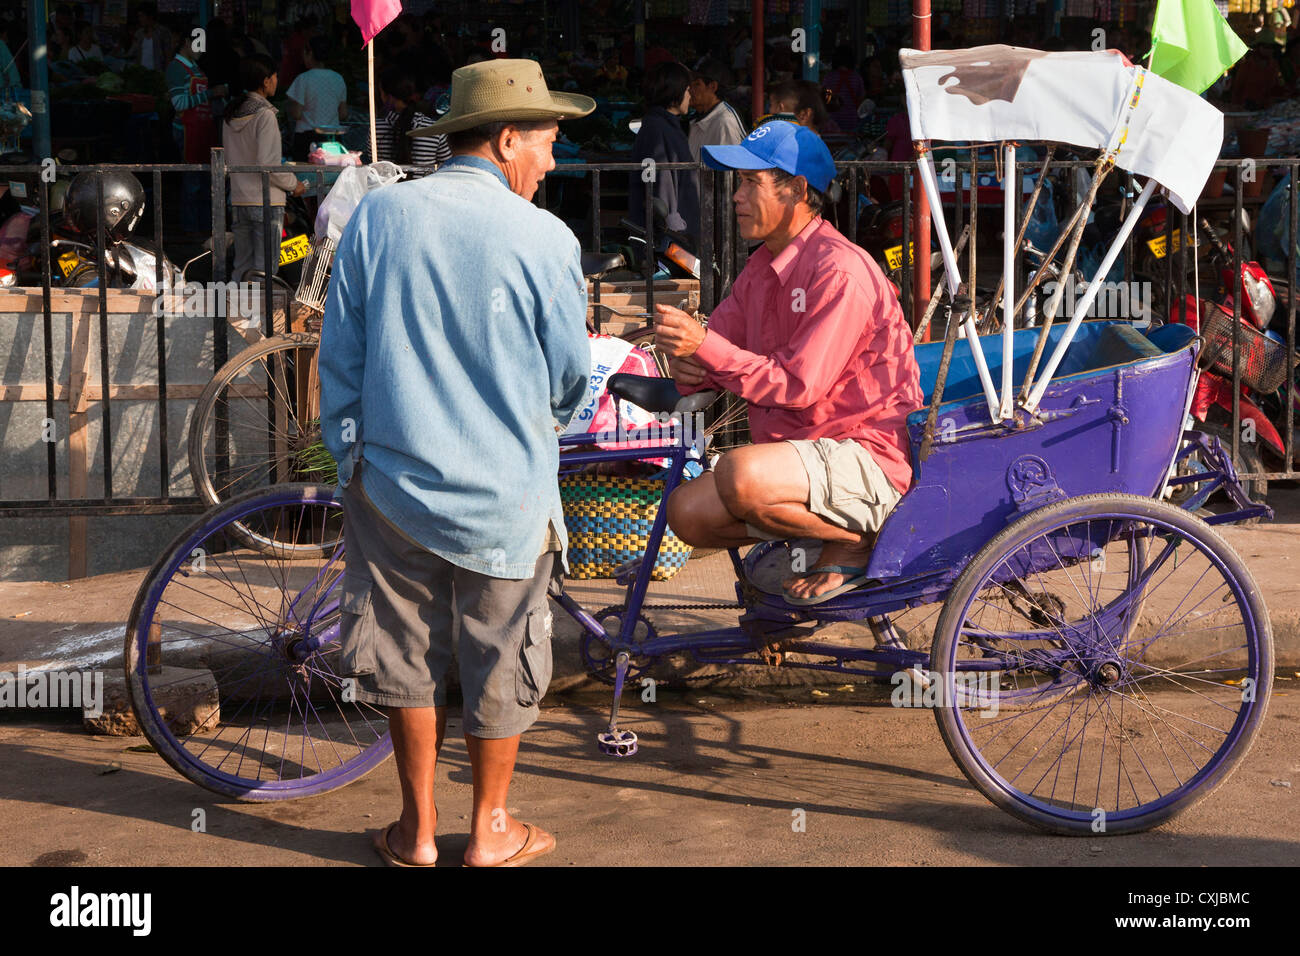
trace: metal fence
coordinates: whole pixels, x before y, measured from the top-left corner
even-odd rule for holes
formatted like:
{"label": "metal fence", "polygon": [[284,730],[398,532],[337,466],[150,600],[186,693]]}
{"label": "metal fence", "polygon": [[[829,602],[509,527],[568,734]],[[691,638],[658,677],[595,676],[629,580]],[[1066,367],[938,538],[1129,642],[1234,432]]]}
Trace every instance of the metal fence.
{"label": "metal fence", "polygon": [[[111,385],[108,270],[106,253],[111,247],[102,217],[97,224],[94,251],[98,272],[97,299],[101,483],[98,494],[73,488],[66,495],[60,490],[55,441],[45,449],[45,497],[0,499],[0,516],[71,516],[182,513],[203,510],[198,497],[173,493],[169,404],[177,400],[177,390],[168,383],[166,313],[156,314],[152,332],[156,341],[156,407],[158,484],[155,493],[120,494],[114,475],[113,401],[128,396],[138,400],[141,390]],[[735,176],[690,164],[662,164],[655,175],[690,170],[699,176],[701,217],[699,243],[701,311],[709,312],[725,294],[749,255],[749,247],[737,232],[730,201]],[[232,173],[260,174],[264,212],[270,204],[269,175],[284,167],[229,167],[221,150],[214,150],[210,164],[58,168],[61,174],[88,170],[125,169],[148,182],[153,199],[150,211],[155,249],[164,250],[168,241],[162,200],[164,176],[205,175],[210,179],[212,281],[227,281],[227,176]],[[653,186],[638,163],[563,164],[543,183],[535,202],[558,207],[585,206],[584,222],[576,229],[584,246],[599,250],[609,236],[603,199],[621,180],[643,190],[646,210],[650,210]],[[19,400],[43,401],[47,419],[54,420],[56,402],[67,401],[71,390],[56,383],[52,296],[60,287],[52,284],[50,188],[38,166],[0,167],[0,177],[24,176],[37,181],[42,268],[40,326],[45,387],[39,396],[19,390]],[[910,163],[840,162],[845,194],[826,213],[850,240],[859,241],[859,196],[874,176],[895,177],[903,184],[900,247],[910,248],[913,168]],[[1285,301],[1285,343],[1288,374],[1278,428],[1285,438],[1277,468],[1244,469],[1247,478],[1271,479],[1300,477],[1294,468],[1294,414],[1289,392],[1295,360],[1295,302],[1287,282]],[[1232,275],[1239,274],[1244,235],[1242,211],[1257,202],[1242,195],[1254,166],[1248,161],[1225,160],[1217,164],[1237,186],[1232,200],[1207,203],[1216,213],[1231,212],[1234,226]],[[977,174],[996,170],[992,162],[963,166],[976,174],[967,195],[952,189],[944,210],[953,236],[979,221],[980,204]],[[1187,288],[1187,241],[1164,257],[1164,303],[1180,301]],[[231,345],[226,310],[219,305],[211,316],[212,374],[229,359]],[[1241,456],[1243,435],[1241,363],[1234,359],[1232,381],[1232,443],[1234,456]],[[915,328],[931,304],[912,302],[912,262],[904,254],[899,272],[900,300]],[[648,214],[644,297],[649,310],[658,294],[653,281],[655,224]],[[1294,238],[1297,220],[1296,168],[1300,160],[1268,161],[1292,173],[1289,211],[1290,235]],[[1178,214],[1165,216],[1167,249],[1174,250],[1173,235],[1189,236],[1187,217]],[[1241,295],[1233,295],[1233,356],[1242,353]],[[277,254],[279,238],[266,231],[263,239],[266,262]],[[276,282],[264,275],[261,303],[274,302]],[[1138,240],[1132,236],[1127,244],[1126,277],[1131,277]],[[310,171],[320,192],[332,170],[317,166]],[[1296,274],[1296,248],[1292,237],[1286,265],[1288,277]],[[273,309],[262,308],[264,334],[272,335]],[[1038,163],[1019,163],[1016,175],[1037,175]],[[164,268],[161,256],[156,259],[155,282],[162,287]],[[592,300],[599,303],[605,282],[594,281]],[[1056,164],[1068,168],[1091,163]]]}

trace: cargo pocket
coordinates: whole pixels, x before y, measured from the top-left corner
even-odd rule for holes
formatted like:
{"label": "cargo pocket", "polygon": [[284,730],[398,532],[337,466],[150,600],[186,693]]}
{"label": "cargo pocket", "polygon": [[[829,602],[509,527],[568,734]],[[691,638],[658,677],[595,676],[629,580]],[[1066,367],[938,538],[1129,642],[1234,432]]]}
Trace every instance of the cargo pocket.
{"label": "cargo pocket", "polygon": [[373,581],[356,575],[345,573],[341,581],[340,614],[341,676],[353,677],[373,674],[376,670],[376,651],[375,647],[376,625],[372,603]]}
{"label": "cargo pocket", "polygon": [[517,669],[517,699],[520,706],[530,707],[539,703],[548,688],[552,674],[551,632],[552,628],[552,609],[546,604],[529,612],[526,623],[525,635],[521,646]]}
{"label": "cargo pocket", "polygon": [[832,505],[840,506],[871,499],[870,486],[865,473],[862,458],[863,450],[856,442],[844,441],[831,450],[827,460],[827,476],[830,487],[828,498]]}

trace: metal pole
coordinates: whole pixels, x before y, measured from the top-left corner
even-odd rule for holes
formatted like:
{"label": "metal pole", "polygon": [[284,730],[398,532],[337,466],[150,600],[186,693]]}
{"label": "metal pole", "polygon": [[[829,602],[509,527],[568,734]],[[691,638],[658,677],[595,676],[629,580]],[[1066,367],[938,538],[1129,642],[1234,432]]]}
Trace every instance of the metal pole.
{"label": "metal pole", "polygon": [[634,66],[638,69],[644,69],[645,61],[645,16],[648,0],[634,0],[633,6],[635,10],[634,29]]}
{"label": "metal pole", "polygon": [[[929,301],[931,289],[930,258],[931,214],[922,182],[918,180],[913,186],[913,239],[917,266],[913,273],[913,292],[911,303],[913,309],[921,307]],[[927,51],[931,49],[931,11],[930,0],[913,0],[913,45],[916,50]],[[915,327],[916,315],[908,315],[909,322]]]}
{"label": "metal pole", "polygon": [[28,7],[28,40],[30,67],[31,100],[33,119],[33,140],[34,160],[38,163],[52,155],[49,103],[49,87],[45,6],[44,0],[30,0]]}
{"label": "metal pole", "polygon": [[817,82],[820,78],[821,18],[821,0],[804,0],[803,25],[805,32],[805,52],[803,56],[802,79]]}
{"label": "metal pole", "polygon": [[764,49],[765,40],[764,31],[764,7],[763,0],[752,0],[752,50],[751,54],[752,66],[751,76],[752,85],[751,100],[752,116],[754,123],[765,113],[764,104],[765,92],[764,88],[765,78]]}

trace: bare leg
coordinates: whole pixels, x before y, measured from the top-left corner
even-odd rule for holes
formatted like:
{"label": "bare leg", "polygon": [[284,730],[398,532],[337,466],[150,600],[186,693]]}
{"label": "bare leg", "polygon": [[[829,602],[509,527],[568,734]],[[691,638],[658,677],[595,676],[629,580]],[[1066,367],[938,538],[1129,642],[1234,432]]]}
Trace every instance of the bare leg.
{"label": "bare leg", "polygon": [[751,537],[744,522],[728,511],[718,494],[714,472],[707,472],[699,477],[678,487],[668,499],[668,522],[674,533],[691,547],[730,548],[752,543],[757,539]]}
{"label": "bare leg", "polygon": [[[825,542],[818,565],[866,566],[875,537],[840,527],[812,513],[807,507],[809,488],[807,475],[798,452],[787,442],[748,446],[729,453],[720,460],[716,473],[717,492],[727,512],[765,532],[784,538],[813,538]],[[812,597],[833,589],[848,581],[851,576],[838,572],[788,578],[784,583],[791,594],[801,597]]]}
{"label": "bare leg", "polygon": [[388,837],[390,850],[402,859],[415,863],[433,863],[437,857],[435,837],[437,819],[434,798],[434,787],[436,763],[445,734],[446,707],[394,708],[387,711],[403,800],[402,815]]}
{"label": "bare leg", "polygon": [[467,866],[490,866],[511,857],[523,847],[527,838],[525,827],[507,812],[508,790],[514,767],[521,735],[499,739],[480,738],[466,733],[465,737],[471,764],[473,780],[473,806],[470,840],[463,860]]}

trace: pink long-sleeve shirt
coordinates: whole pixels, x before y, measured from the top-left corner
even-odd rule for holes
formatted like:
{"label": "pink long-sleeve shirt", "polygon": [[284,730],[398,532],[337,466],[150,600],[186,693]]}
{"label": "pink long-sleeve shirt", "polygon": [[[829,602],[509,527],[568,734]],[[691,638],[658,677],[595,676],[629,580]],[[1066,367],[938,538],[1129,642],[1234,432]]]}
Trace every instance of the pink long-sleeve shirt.
{"label": "pink long-sleeve shirt", "polygon": [[910,331],[894,293],[875,262],[822,218],[816,218],[776,257],[763,245],[751,256],[728,295],[711,314],[705,339],[694,356],[709,374],[705,385],[729,390],[748,401],[751,436],[756,443],[823,438],[856,440],[868,450],[897,490],[905,493],[912,478],[905,418],[924,403]]}

